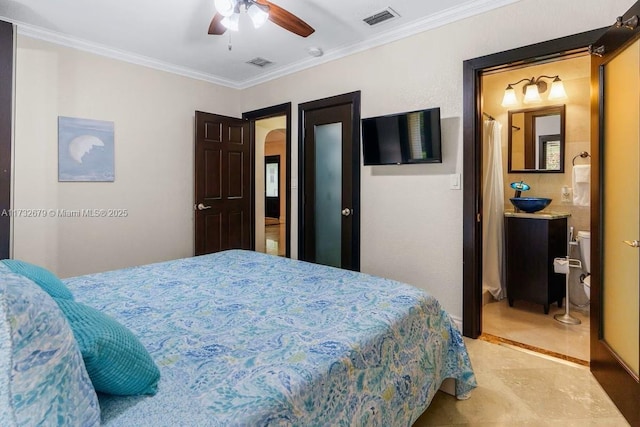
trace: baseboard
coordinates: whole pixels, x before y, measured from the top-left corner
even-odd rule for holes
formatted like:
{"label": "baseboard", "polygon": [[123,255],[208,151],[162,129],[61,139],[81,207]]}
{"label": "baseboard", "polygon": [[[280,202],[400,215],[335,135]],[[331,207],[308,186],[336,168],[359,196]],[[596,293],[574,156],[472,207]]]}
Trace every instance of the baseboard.
{"label": "baseboard", "polygon": [[462,330],[462,318],[456,316],[450,315],[450,316],[454,323],[461,332]]}
{"label": "baseboard", "polygon": [[488,290],[484,289],[483,288],[482,299],[482,304],[483,306],[487,304],[495,301],[494,297],[493,296]]}

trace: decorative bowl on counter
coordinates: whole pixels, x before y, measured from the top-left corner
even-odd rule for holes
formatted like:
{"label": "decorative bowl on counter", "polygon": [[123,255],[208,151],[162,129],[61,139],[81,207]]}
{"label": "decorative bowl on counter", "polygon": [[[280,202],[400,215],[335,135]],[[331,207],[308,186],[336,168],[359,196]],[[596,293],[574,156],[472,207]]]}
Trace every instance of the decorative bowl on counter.
{"label": "decorative bowl on counter", "polygon": [[516,197],[509,199],[515,208],[527,213],[534,213],[539,211],[545,208],[551,203],[552,199],[548,198],[528,197]]}

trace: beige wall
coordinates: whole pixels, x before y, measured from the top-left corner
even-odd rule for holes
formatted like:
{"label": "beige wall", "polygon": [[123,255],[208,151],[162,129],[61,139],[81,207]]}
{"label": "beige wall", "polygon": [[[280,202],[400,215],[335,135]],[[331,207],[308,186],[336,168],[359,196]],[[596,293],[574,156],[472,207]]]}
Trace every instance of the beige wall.
{"label": "beige wall", "polygon": [[[462,191],[449,189],[449,174],[462,173],[462,64],[464,60],[609,25],[635,0],[565,0],[561,2],[549,0],[523,0],[515,4],[324,64],[242,91],[242,109],[246,111],[290,101],[294,104],[357,90],[362,92],[362,116],[367,117],[428,107],[440,106],[443,122],[443,164],[373,167],[362,167],[361,205],[361,263],[363,271],[408,282],[431,292],[453,316],[459,319],[462,315]],[[297,235],[297,189],[292,191],[292,237]],[[297,143],[292,146],[292,188],[297,184]],[[294,107],[292,119],[292,135],[297,135],[297,112]],[[297,240],[293,237],[292,254],[297,255]]]}
{"label": "beige wall", "polygon": [[[127,209],[127,218],[14,218],[14,257],[41,264],[62,276],[70,276],[193,255],[193,216],[194,110],[240,116],[238,91],[24,37],[18,36],[16,61],[15,168],[14,208],[53,209]],[[115,183],[57,183],[57,119],[59,115],[113,121],[115,125]]]}
{"label": "beige wall", "polygon": [[[531,186],[531,190],[522,194],[524,196],[552,198],[552,203],[545,209],[549,211],[566,212],[571,214],[567,225],[573,226],[576,234],[580,230],[590,230],[590,206],[576,206],[571,202],[562,202],[561,197],[562,186],[572,187],[572,159],[582,151],[590,152],[590,57],[585,55],[580,57],[517,69],[489,75],[483,77],[483,111],[491,115],[502,124],[502,146],[505,204],[505,211],[514,211],[509,199],[514,196],[514,191],[510,186],[510,182],[523,181]],[[565,104],[565,150],[564,173],[508,173],[507,168],[508,142],[509,131],[508,124],[508,111],[526,108],[542,107]],[[502,99],[506,86],[523,78],[537,77],[541,75],[559,75],[563,82],[567,93],[567,99],[563,101],[547,101],[548,91],[542,94],[543,101],[534,106],[521,103],[520,105],[506,108],[501,106]],[[586,164],[591,160],[578,157],[575,164]],[[523,84],[516,86],[519,101],[522,100],[521,88]],[[523,135],[522,131],[513,134]]]}
{"label": "beige wall", "polygon": [[[292,118],[292,256],[297,255],[297,103],[357,90],[362,90],[362,117],[439,106],[443,117],[443,164],[378,167],[362,167],[362,270],[411,283],[430,291],[455,318],[462,317],[462,191],[449,189],[449,175],[462,172],[462,64],[464,60],[612,24],[617,16],[635,1],[631,0],[523,0],[515,4],[305,70],[240,92],[18,36],[17,64],[14,208],[127,208],[130,214],[126,219],[17,219],[14,232],[15,256],[40,263],[65,276],[191,255],[193,244],[192,182],[193,166],[193,113],[195,109],[235,116],[248,111],[288,102],[294,103]],[[116,123],[116,182],[111,184],[57,183],[56,120],[59,115],[111,120]]]}

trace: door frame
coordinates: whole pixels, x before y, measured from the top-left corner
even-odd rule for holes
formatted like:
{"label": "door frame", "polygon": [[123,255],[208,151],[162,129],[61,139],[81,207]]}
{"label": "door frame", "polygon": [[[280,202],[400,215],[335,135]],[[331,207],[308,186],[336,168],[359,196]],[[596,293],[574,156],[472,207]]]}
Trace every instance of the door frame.
{"label": "door frame", "polygon": [[[605,89],[604,84],[604,66],[616,56],[618,50],[635,41],[640,37],[640,26],[633,29],[612,27],[594,44],[594,48],[604,47],[604,58],[599,55],[592,57],[591,86],[598,88],[598,97],[592,96],[591,109],[592,182],[591,201],[591,259],[598,262],[592,263],[591,272],[590,356],[591,362],[590,367],[591,371],[605,391],[611,398],[630,424],[637,425],[640,421],[640,407],[638,407],[638,399],[640,395],[640,383],[637,375],[628,371],[624,364],[603,339],[602,286],[604,255],[604,218],[602,214],[604,207],[604,183],[602,172],[604,164],[604,135],[605,131],[603,122]],[[636,2],[622,17],[624,21],[635,15],[640,15],[640,2]],[[612,57],[606,53],[616,51]]]}
{"label": "door frame", "polygon": [[609,27],[605,27],[585,32],[468,60],[463,62],[463,234],[463,335],[472,338],[477,338],[482,332],[482,177],[482,76],[484,72],[556,59],[572,54],[588,51],[588,46],[598,40]]}
{"label": "door frame", "polygon": [[[242,119],[249,120],[250,134],[250,139],[253,151],[252,160],[252,171],[255,171],[255,121],[284,115],[286,123],[285,136],[285,147],[286,151],[285,162],[286,171],[285,172],[285,212],[287,219],[285,223],[285,257],[291,258],[291,159],[291,115],[292,107],[290,102],[246,112],[242,114]],[[255,212],[253,213],[252,228],[253,242],[252,246],[254,250],[256,245],[255,238]],[[252,187],[252,200],[255,200],[255,184]]]}
{"label": "door frame", "polygon": [[305,150],[304,131],[305,116],[308,111],[350,104],[352,113],[352,133],[351,137],[352,145],[351,149],[352,157],[352,174],[351,178],[353,191],[352,220],[352,264],[351,268],[355,271],[360,271],[360,225],[361,221],[360,208],[360,162],[360,131],[361,125],[360,121],[361,91],[352,92],[298,104],[298,191],[299,195],[298,202],[298,257],[304,260],[305,250],[305,196],[304,192],[305,184]]}

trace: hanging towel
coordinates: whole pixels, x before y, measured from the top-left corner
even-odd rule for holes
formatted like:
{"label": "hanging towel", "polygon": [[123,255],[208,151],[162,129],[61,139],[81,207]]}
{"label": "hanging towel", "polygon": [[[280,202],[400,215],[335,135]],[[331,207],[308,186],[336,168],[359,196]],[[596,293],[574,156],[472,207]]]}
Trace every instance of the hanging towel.
{"label": "hanging towel", "polygon": [[573,192],[573,204],[579,206],[590,206],[590,176],[591,174],[590,165],[575,165],[573,168],[572,180]]}

